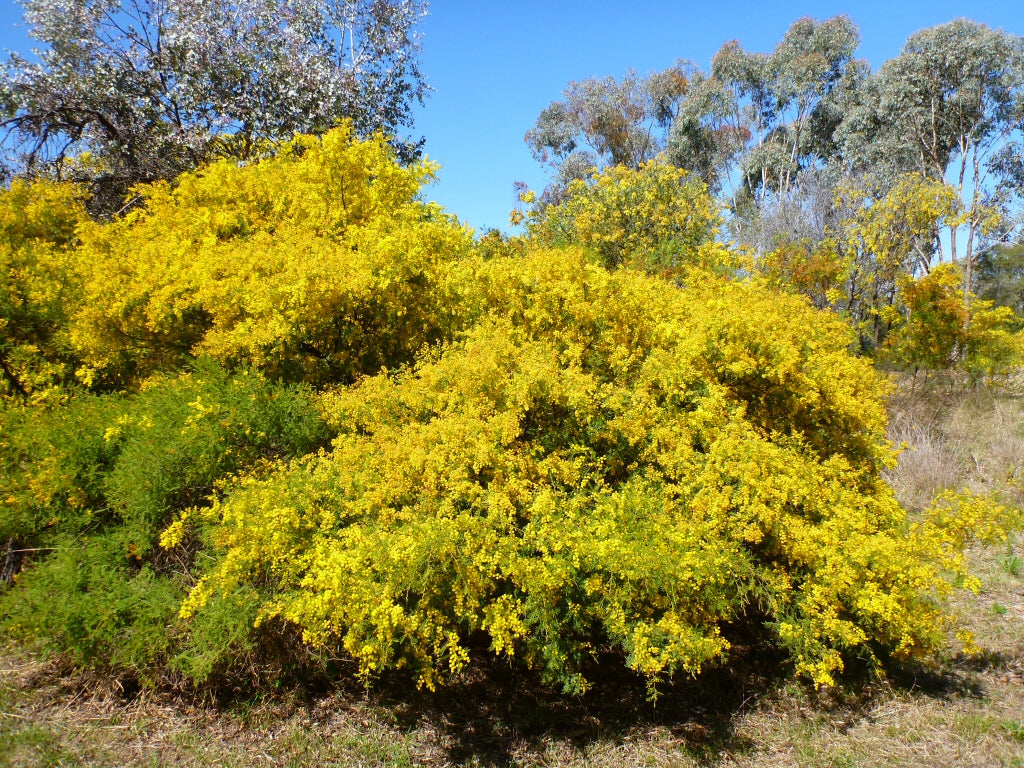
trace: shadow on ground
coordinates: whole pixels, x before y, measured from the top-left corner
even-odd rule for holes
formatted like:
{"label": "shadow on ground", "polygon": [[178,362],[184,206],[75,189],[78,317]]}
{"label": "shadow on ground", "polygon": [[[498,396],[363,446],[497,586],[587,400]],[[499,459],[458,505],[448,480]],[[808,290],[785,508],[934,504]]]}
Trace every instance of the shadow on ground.
{"label": "shadow on ground", "polygon": [[587,754],[589,746],[623,744],[631,738],[659,729],[665,740],[703,764],[725,755],[740,756],[758,746],[735,728],[741,715],[767,701],[774,707],[798,706],[812,716],[824,714],[844,731],[857,723],[880,693],[910,693],[930,699],[984,698],[985,694],[976,673],[1000,660],[962,660],[940,669],[915,663],[890,666],[882,683],[866,666],[852,669],[842,685],[829,691],[817,691],[793,680],[792,667],[778,650],[756,641],[746,645],[734,644],[728,667],[707,670],[696,678],[684,677],[659,686],[656,700],[651,700],[645,679],[625,668],[621,655],[609,654],[598,657],[586,671],[594,686],[582,697],[567,696],[542,684],[535,675],[492,658],[481,658],[465,678],[435,694],[416,690],[411,680],[389,679],[369,694],[373,704],[389,711],[404,731],[432,731],[447,763],[505,767],[524,754],[542,755],[552,743],[568,744],[576,754]]}
{"label": "shadow on ground", "polygon": [[621,654],[599,654],[584,671],[592,686],[584,696],[570,696],[543,684],[535,673],[482,653],[465,676],[436,693],[417,691],[411,679],[396,676],[380,681],[368,695],[372,703],[390,712],[402,730],[432,732],[446,763],[498,766],[516,763],[516,755],[543,753],[551,743],[563,743],[584,754],[592,744],[623,744],[631,735],[661,728],[668,740],[698,758],[745,751],[753,745],[734,731],[733,724],[737,715],[778,687],[791,671],[779,653],[763,644],[734,644],[728,667],[708,669],[696,678],[684,677],[658,685],[656,698],[651,699],[645,678],[625,668]]}

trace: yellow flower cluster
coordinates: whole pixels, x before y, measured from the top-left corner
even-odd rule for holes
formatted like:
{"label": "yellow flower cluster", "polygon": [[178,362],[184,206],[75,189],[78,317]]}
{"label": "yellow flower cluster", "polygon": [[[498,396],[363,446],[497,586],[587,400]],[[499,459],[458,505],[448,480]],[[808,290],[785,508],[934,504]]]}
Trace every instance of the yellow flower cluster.
{"label": "yellow flower cluster", "polygon": [[[546,207],[535,205],[526,219],[531,238],[549,245],[577,245],[592,250],[607,267],[626,265],[662,274],[674,274],[692,267],[714,270],[736,267],[741,261],[737,254],[716,241],[715,237],[722,222],[719,210],[703,181],[689,178],[686,171],[659,161],[652,161],[633,169],[623,166],[612,166],[589,178],[570,182],[559,204]],[[526,192],[520,199],[527,204],[534,203],[533,192]]]}
{"label": "yellow flower cluster", "polygon": [[71,185],[45,182],[30,184],[18,179],[8,189],[0,191],[0,362],[3,375],[0,379],[0,395],[19,395],[41,404],[52,398],[58,387],[67,380],[73,369],[68,356],[68,340],[63,330],[67,322],[67,309],[78,301],[81,287],[75,264],[76,229],[87,219],[82,192]]}
{"label": "yellow flower cluster", "polygon": [[85,298],[73,321],[72,341],[81,357],[104,380],[120,382],[179,364],[186,356],[207,355],[226,364],[252,364],[274,375],[310,382],[350,381],[361,373],[404,362],[420,347],[442,336],[449,302],[439,270],[470,247],[471,234],[437,208],[416,199],[422,184],[431,179],[437,166],[425,161],[406,168],[399,166],[383,136],[356,142],[345,125],[318,139],[299,137],[275,156],[247,168],[226,160],[179,178],[174,186],[159,184],[141,189],[142,205],[121,220],[83,228],[77,256],[85,276]]}
{"label": "yellow flower cluster", "polygon": [[943,370],[956,366],[963,368],[974,378],[1012,371],[1024,361],[1024,334],[1012,330],[1016,320],[1013,310],[1006,306],[994,307],[992,301],[980,299],[971,293],[965,294],[963,288],[964,276],[958,264],[943,264],[934,268],[930,273],[915,280],[907,278],[902,281],[898,305],[891,311],[897,327],[885,342],[885,355],[894,362],[909,369]]}
{"label": "yellow flower cluster", "polygon": [[[584,660],[609,644],[652,683],[676,673],[693,674],[728,657],[732,627],[751,620],[767,625],[804,675],[829,685],[851,655],[928,653],[948,626],[941,599],[968,578],[961,549],[971,533],[999,536],[1005,511],[967,497],[943,498],[924,520],[912,526],[879,473],[894,460],[885,436],[884,383],[868,361],[851,356],[852,331],[842,319],[757,279],[743,281],[744,259],[715,239],[720,217],[705,187],[666,165],[611,169],[570,186],[561,204],[532,210],[526,238],[480,240],[418,194],[435,170],[430,162],[400,167],[383,137],[358,142],[344,125],[319,139],[300,137],[272,157],[245,167],[227,161],[140,191],[141,205],[120,220],[90,224],[71,188],[12,186],[0,203],[0,253],[9,279],[0,288],[39,325],[17,345],[57,350],[36,367],[78,365],[79,380],[97,388],[134,390],[136,400],[171,386],[150,374],[201,358],[232,398],[212,399],[206,387],[181,391],[176,420],[114,418],[116,397],[79,400],[99,426],[96,455],[116,450],[130,432],[150,452],[156,441],[189,447],[188,466],[215,493],[206,508],[190,508],[164,532],[163,545],[208,539],[216,560],[182,604],[184,618],[258,600],[257,622],[290,622],[310,645],[351,654],[364,676],[406,666],[430,689],[464,668],[481,637],[495,654],[521,659],[569,690],[585,690]],[[291,409],[279,389],[242,424],[234,412],[251,397],[238,387],[248,369],[309,385],[336,436],[328,448],[302,455],[325,438],[313,427],[299,429],[301,451],[274,451],[277,410]],[[82,520],[100,507],[83,495],[78,473],[37,458],[35,481],[20,469],[32,441],[9,445],[0,433],[0,469],[16,479],[5,506],[39,512],[59,495]],[[826,300],[839,278],[795,251],[776,258],[778,273],[797,273]],[[855,236],[872,246],[900,218],[881,206],[868,212]],[[137,499],[145,525],[169,519],[167,497]],[[148,489],[129,472],[115,489],[127,495]],[[33,382],[25,365],[6,376],[9,389]],[[6,372],[15,360],[10,343],[1,349]],[[0,330],[10,339],[11,314],[0,317]]]}
{"label": "yellow flower cluster", "polygon": [[211,510],[224,558],[185,602],[185,614],[201,610],[210,596],[248,585],[266,589],[262,617],[279,616],[301,627],[308,643],[348,650],[368,677],[387,667],[410,666],[428,688],[465,666],[473,636],[486,632],[494,653],[520,657],[572,691],[587,687],[579,664],[603,637],[622,649],[629,665],[653,680],[723,660],[731,647],[723,629],[753,609],[764,615],[803,672],[820,684],[832,683],[846,655],[880,647],[902,655],[933,649],[945,620],[938,598],[964,564],[949,558],[934,526],[911,529],[879,471],[893,460],[884,435],[883,384],[867,362],[848,355],[849,329],[836,317],[813,310],[802,300],[711,277],[688,289],[630,270],[608,271],[580,251],[534,249],[524,257],[466,258],[451,275],[472,324],[460,340],[424,354],[415,366],[323,393],[323,409],[340,434],[329,451],[281,466],[268,476],[245,480]]}

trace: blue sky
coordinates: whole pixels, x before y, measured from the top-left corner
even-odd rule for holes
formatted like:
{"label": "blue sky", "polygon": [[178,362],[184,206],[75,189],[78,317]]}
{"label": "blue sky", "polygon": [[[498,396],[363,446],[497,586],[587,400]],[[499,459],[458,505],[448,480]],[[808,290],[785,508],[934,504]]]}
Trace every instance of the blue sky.
{"label": "blue sky", "polygon": [[[479,231],[490,227],[507,228],[508,215],[515,203],[514,181],[523,181],[540,190],[546,178],[523,142],[523,135],[533,125],[539,112],[559,95],[568,82],[594,76],[622,76],[630,67],[641,73],[665,68],[677,59],[689,59],[705,70],[723,42],[736,38],[747,51],[770,51],[793,21],[806,15],[822,19],[841,13],[850,16],[862,31],[859,55],[876,67],[897,54],[908,36],[919,29],[965,16],[1016,34],[1024,34],[1024,0],[976,0],[969,4],[947,0],[891,0],[887,2],[735,2],[699,3],[659,0],[542,2],[526,0],[511,3],[482,0],[435,0],[422,27],[422,66],[435,92],[416,113],[415,135],[425,135],[427,155],[441,164],[440,181],[426,193]],[[0,48],[24,51],[29,45],[20,24],[21,10],[12,0],[0,0]]]}

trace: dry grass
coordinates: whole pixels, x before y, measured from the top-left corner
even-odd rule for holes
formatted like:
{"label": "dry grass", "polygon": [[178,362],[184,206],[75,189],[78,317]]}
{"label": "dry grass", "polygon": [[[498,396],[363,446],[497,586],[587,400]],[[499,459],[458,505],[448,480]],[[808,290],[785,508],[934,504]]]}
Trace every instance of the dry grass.
{"label": "dry grass", "polygon": [[[55,662],[41,662],[12,647],[0,652],[0,768],[56,766],[504,766],[746,766],[754,768],[797,766],[1024,766],[1024,548],[1018,543],[973,551],[970,556],[984,586],[979,596],[961,595],[955,605],[976,636],[983,655],[971,659],[952,652],[934,668],[893,669],[885,683],[855,676],[840,690],[817,692],[792,682],[785,668],[754,638],[742,638],[732,666],[669,687],[654,705],[646,700],[644,684],[615,663],[603,663],[595,690],[584,699],[567,699],[497,662],[480,662],[469,677],[440,695],[412,692],[408,681],[395,677],[368,694],[347,684],[216,702],[167,692],[121,690],[108,678],[73,674]],[[956,394],[917,388],[913,397],[903,394],[893,398],[893,438],[910,444],[890,478],[906,505],[921,509],[936,489],[965,486],[1001,494],[1008,501],[1023,501],[1024,400],[1012,394],[986,391]]]}
{"label": "dry grass", "polygon": [[887,476],[904,505],[911,509],[923,509],[937,491],[956,488],[968,488],[976,492],[999,492],[1008,503],[1024,504],[1024,389],[1020,386],[995,388],[951,389],[945,384],[921,382],[912,390],[906,381],[890,399],[890,437],[897,446],[906,446],[899,457],[899,465]]}

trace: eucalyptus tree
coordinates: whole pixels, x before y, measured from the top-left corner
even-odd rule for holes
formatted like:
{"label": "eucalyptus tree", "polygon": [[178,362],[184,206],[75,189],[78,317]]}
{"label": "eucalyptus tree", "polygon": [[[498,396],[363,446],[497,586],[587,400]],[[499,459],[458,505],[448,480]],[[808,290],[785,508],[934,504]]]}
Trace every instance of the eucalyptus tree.
{"label": "eucalyptus tree", "polygon": [[[831,163],[836,150],[831,138],[850,93],[857,91],[867,74],[867,65],[853,57],[860,38],[857,28],[848,17],[838,16],[822,21],[806,18],[795,21],[772,52],[748,52],[736,41],[727,42],[713,58],[710,75],[703,85],[714,108],[694,117],[728,147],[721,156],[729,162],[718,174],[727,182],[724,198],[731,211],[734,235],[765,253],[780,236],[794,236],[794,226],[804,235],[811,229],[820,235],[826,222],[817,220],[827,209],[837,175]],[[815,215],[816,221],[800,221],[804,211]],[[676,129],[692,130],[680,120]]]}
{"label": "eucalyptus tree", "polygon": [[540,113],[534,127],[526,133],[525,140],[536,160],[547,165],[554,171],[555,181],[547,190],[546,198],[554,203],[571,181],[584,178],[593,170],[618,165],[636,169],[659,154],[664,147],[667,135],[689,90],[697,68],[689,62],[678,61],[668,69],[642,76],[631,70],[620,80],[610,77],[573,81],[563,90],[562,99],[554,101]]}
{"label": "eucalyptus tree", "polygon": [[[321,133],[344,117],[351,119],[359,135],[381,130],[392,133],[412,123],[411,107],[429,91],[419,66],[416,25],[426,12],[425,0],[21,0],[31,36],[42,45],[36,60],[12,54],[0,74],[4,161],[9,173],[41,173],[90,183],[101,207],[110,208],[135,183],[172,177],[222,153],[247,157],[265,150],[268,144],[300,132]],[[407,157],[417,154],[419,144],[396,142]]]}
{"label": "eucalyptus tree", "polygon": [[963,19],[920,31],[908,39],[899,56],[886,62],[872,78],[857,109],[852,109],[838,134],[849,170],[895,175],[909,170],[952,185],[960,201],[961,218],[949,227],[948,258],[964,265],[966,298],[970,292],[977,261],[984,249],[1011,236],[1020,223],[1015,210],[1024,186],[1022,168],[1022,129],[1024,125],[1024,38]]}
{"label": "eucalyptus tree", "polygon": [[1013,309],[1019,318],[1019,322],[1024,323],[1024,242],[1011,245],[1000,244],[983,252],[978,259],[976,275],[977,281],[977,293],[980,298],[992,301],[997,306],[1007,306]]}
{"label": "eucalyptus tree", "polygon": [[[721,195],[736,224],[746,221],[757,223],[741,232],[741,240],[766,241],[762,215],[772,207],[786,208],[779,221],[787,221],[803,209],[821,210],[830,193],[822,170],[834,151],[831,132],[841,121],[844,94],[862,82],[868,68],[852,58],[860,35],[850,18],[840,16],[820,22],[807,18],[796,21],[772,53],[747,53],[736,40],[725,44],[715,56],[709,74],[681,61],[669,69],[643,78],[631,72],[623,80],[593,79],[568,85],[561,99],[545,109],[526,138],[537,159],[554,167],[560,184],[582,176],[591,168],[620,163],[634,168],[661,152],[673,164],[696,174]],[[799,179],[813,169],[813,181],[803,190]]]}

